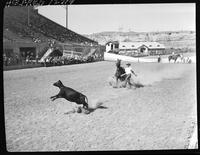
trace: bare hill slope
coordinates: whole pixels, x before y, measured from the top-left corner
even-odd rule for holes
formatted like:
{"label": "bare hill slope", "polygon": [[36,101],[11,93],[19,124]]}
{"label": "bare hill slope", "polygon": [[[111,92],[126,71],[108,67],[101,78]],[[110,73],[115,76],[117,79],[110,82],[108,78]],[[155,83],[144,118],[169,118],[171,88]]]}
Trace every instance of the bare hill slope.
{"label": "bare hill slope", "polygon": [[194,49],[196,44],[195,40],[196,38],[196,32],[192,31],[172,31],[154,32],[117,32],[111,31],[113,32],[106,32],[96,33],[89,35],[84,35],[86,36],[97,41],[101,44],[105,44],[106,42],[110,40],[127,41],[156,41],[162,43],[168,48],[190,48]]}

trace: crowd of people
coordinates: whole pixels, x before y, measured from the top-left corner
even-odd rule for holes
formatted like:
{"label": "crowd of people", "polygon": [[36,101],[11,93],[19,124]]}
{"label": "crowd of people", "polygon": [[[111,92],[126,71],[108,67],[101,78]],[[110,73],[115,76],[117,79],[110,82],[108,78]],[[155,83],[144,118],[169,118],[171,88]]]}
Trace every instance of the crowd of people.
{"label": "crowd of people", "polygon": [[74,55],[76,56],[61,56],[51,57],[47,57],[44,62],[43,61],[44,66],[54,66],[67,65],[74,64],[87,63],[97,61],[99,61],[103,59],[94,55],[93,55],[86,57],[80,56]]}
{"label": "crowd of people", "polygon": [[7,56],[5,53],[3,56],[3,65],[6,66],[14,65],[19,64],[23,61],[21,59],[18,55],[12,56]]}
{"label": "crowd of people", "polygon": [[[88,56],[86,57],[74,55],[75,56],[50,56],[46,58],[44,62],[41,63],[45,66],[54,66],[67,65],[74,64],[87,63],[91,62],[98,61],[102,60],[102,58],[95,55]],[[21,65],[34,64],[38,64],[40,63],[38,57],[34,58],[31,56],[27,56],[24,58],[21,57],[17,55],[12,57],[6,56],[4,53],[3,58],[3,64],[4,66]]]}
{"label": "crowd of people", "polygon": [[31,64],[35,64],[38,63],[39,58],[37,57],[39,56],[34,57],[33,55],[27,55],[27,56],[15,54],[14,56],[14,54],[10,55],[6,55],[4,52],[3,57],[3,65],[6,66],[21,65]]}

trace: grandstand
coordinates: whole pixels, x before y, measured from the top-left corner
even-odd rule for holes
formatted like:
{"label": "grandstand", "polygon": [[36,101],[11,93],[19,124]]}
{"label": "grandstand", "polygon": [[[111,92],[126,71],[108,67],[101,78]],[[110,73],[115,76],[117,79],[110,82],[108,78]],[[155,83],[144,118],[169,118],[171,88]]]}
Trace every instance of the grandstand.
{"label": "grandstand", "polygon": [[[10,51],[10,53],[18,54],[20,58],[24,51],[26,56],[30,53],[30,48],[34,56],[38,55],[42,57],[48,49],[52,43],[56,45],[63,44],[70,45],[75,47],[76,45],[84,47],[87,46],[94,47],[98,46],[98,42],[95,41],[78,34],[58,24],[43,16],[38,14],[38,10],[31,6],[27,7],[17,6],[10,7],[4,7],[3,34],[3,44],[4,54],[8,55],[6,51]],[[13,54],[9,54],[10,56]]]}
{"label": "grandstand", "polygon": [[30,11],[29,16],[30,21],[28,26],[28,14],[27,16],[28,7],[12,6],[14,7],[8,7],[4,9],[4,29],[6,29],[7,28],[20,35],[24,35],[22,36],[34,39],[35,38],[40,38],[42,42],[43,41],[48,41],[44,39],[48,39],[51,38],[64,43],[65,42],[71,42],[87,44],[98,44],[98,43],[90,39],[76,33],[54,22],[39,14],[38,14],[37,10],[32,7],[29,8]]}

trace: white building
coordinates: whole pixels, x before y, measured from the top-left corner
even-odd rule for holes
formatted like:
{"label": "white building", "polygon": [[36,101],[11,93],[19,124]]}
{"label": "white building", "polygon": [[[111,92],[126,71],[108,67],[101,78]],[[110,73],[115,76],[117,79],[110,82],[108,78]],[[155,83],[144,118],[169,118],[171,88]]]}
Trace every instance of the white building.
{"label": "white building", "polygon": [[128,55],[141,54],[150,55],[159,54],[163,54],[165,49],[165,47],[164,45],[157,42],[124,42],[112,41],[108,41],[110,42],[106,43],[106,52],[109,52],[119,54],[124,54]]}

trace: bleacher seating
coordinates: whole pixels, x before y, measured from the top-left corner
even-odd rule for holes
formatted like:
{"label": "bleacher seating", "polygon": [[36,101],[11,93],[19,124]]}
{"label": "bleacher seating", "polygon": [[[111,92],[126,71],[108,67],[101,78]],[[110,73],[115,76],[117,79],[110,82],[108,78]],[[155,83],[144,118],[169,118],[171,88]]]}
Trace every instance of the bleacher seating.
{"label": "bleacher seating", "polygon": [[52,39],[56,40],[60,42],[70,42],[86,44],[97,44],[97,42],[78,34],[56,23],[37,13],[38,12],[32,8],[34,7],[29,7],[29,12],[29,17],[30,21],[28,26],[28,7],[14,6],[12,7],[8,7],[4,8],[4,29],[8,29],[17,34],[25,38],[31,38],[33,41],[38,40],[42,42],[46,42],[50,39]]}

